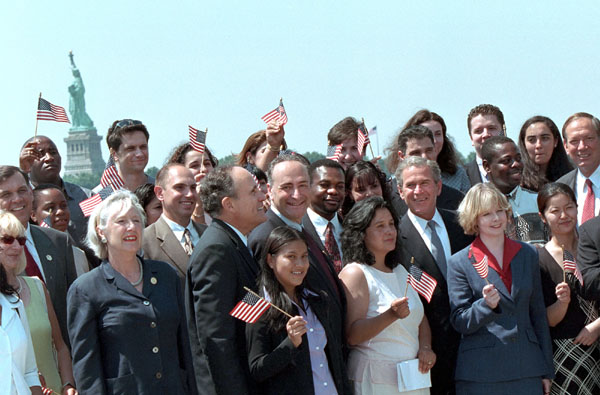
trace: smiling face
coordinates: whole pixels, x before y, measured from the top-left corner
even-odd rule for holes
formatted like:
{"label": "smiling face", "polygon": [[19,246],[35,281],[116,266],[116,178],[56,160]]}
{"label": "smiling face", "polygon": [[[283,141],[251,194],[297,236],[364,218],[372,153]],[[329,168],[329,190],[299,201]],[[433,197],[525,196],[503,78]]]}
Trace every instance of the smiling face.
{"label": "smiling face", "polygon": [[420,125],[427,127],[432,133],[434,138],[435,156],[434,161],[441,151],[444,143],[444,137],[442,125],[439,122],[432,120],[421,123]]}
{"label": "smiling face", "polygon": [[507,225],[507,215],[506,211],[496,206],[491,208],[491,209],[480,214],[477,219],[477,229],[478,235],[484,238],[491,238],[504,237],[504,233]]}
{"label": "smiling face", "polygon": [[490,162],[483,160],[483,166],[487,173],[491,181],[503,194],[507,194],[514,190],[521,182],[523,167],[521,159],[521,155],[516,145],[512,142],[495,145],[495,153]]}
{"label": "smiling face", "polygon": [[119,169],[124,173],[130,173],[143,172],[148,162],[148,142],[145,135],[142,131],[134,131],[132,132],[123,134],[121,138],[121,144],[113,156],[115,161],[119,165]]}
{"label": "smiling face", "polygon": [[32,210],[33,194],[22,174],[17,172],[0,183],[0,209],[10,212],[15,215],[22,225],[26,227],[30,217]]}
{"label": "smiling face", "polygon": [[105,229],[97,228],[98,235],[106,237],[107,243],[109,259],[111,255],[117,252],[122,253],[131,253],[135,254],[142,246],[142,240],[143,222],[137,211],[134,207],[130,207],[127,211],[119,211],[114,213],[109,216]]}
{"label": "smiling face", "polygon": [[351,165],[361,160],[363,156],[359,152],[357,141],[357,137],[356,135],[346,139],[341,142],[341,152],[338,158],[338,161],[346,171]]}
{"label": "smiling face", "polygon": [[470,124],[470,129],[469,133],[472,141],[472,144],[478,156],[480,156],[481,147],[484,141],[490,137],[504,134],[502,126],[495,115],[489,114],[479,114],[471,119]]}
{"label": "smiling face", "polygon": [[426,220],[431,220],[435,214],[437,197],[441,192],[442,185],[441,180],[436,182],[430,168],[426,166],[420,167],[411,166],[403,170],[402,175],[403,184],[398,186],[399,193],[411,212],[415,215]]}
{"label": "smiling face", "polygon": [[46,217],[50,217],[52,229],[53,228],[63,232],[67,231],[70,219],[70,213],[67,202],[62,192],[55,188],[50,188],[40,191],[36,191],[36,208],[32,214],[32,219],[39,225],[43,222]]}
{"label": "smiling face", "polygon": [[[19,271],[20,266],[22,266],[24,250],[24,246],[20,245],[16,238],[10,245],[1,240],[0,241],[0,262],[7,272],[14,273],[12,274],[18,275],[17,271]],[[6,234],[0,231],[0,238],[4,236],[10,236],[17,237],[17,235]]]}
{"label": "smiling face", "polygon": [[547,224],[553,236],[560,235],[572,235],[575,229],[577,218],[577,204],[567,195],[562,193],[558,193],[549,199],[542,217],[543,222]]}
{"label": "smiling face", "polygon": [[428,138],[412,138],[406,141],[406,152],[399,151],[398,154],[401,160],[405,159],[407,157],[412,156],[416,156],[435,161],[437,157],[436,150],[433,142]]}
{"label": "smiling face", "polygon": [[261,191],[249,172],[245,169],[240,167],[234,167],[231,171],[231,176],[233,180],[235,192],[235,197],[227,197],[223,199],[223,207],[228,209],[228,222],[245,235],[246,235],[257,226],[266,221],[266,213],[263,202],[267,196]]}
{"label": "smiling face", "polygon": [[42,156],[41,158],[33,161],[30,172],[31,177],[37,184],[48,183],[55,184],[60,179],[61,163],[61,157],[56,146],[51,140],[46,137],[39,137],[35,140],[38,141],[37,149]]}
{"label": "smiling face", "polygon": [[286,292],[290,297],[294,297],[294,291],[296,287],[301,285],[309,268],[308,252],[307,247],[305,242],[301,240],[295,240],[285,244],[275,255],[267,254],[267,263],[274,273],[276,278]]}
{"label": "smiling face", "polygon": [[334,168],[322,166],[315,169],[312,175],[312,182],[310,192],[310,206],[316,213],[325,218],[331,220],[342,205],[345,191],[345,186],[344,173],[338,168]]}
{"label": "smiling face", "polygon": [[381,208],[377,209],[373,218],[365,231],[365,236],[364,240],[366,248],[377,258],[379,257],[383,257],[396,247],[396,242],[397,232],[393,217],[387,208]]}
{"label": "smiling face", "polygon": [[555,147],[557,146],[558,140],[555,139],[551,131],[545,123],[541,122],[538,122],[531,125],[526,129],[524,141],[527,152],[527,154],[536,165],[544,167],[547,166]]}
{"label": "smiling face", "polygon": [[600,164],[600,147],[598,134],[594,128],[591,119],[582,117],[576,119],[569,123],[565,129],[565,134],[564,147],[571,159],[585,177],[589,177],[596,169]]}
{"label": "smiling face", "polygon": [[301,223],[303,217],[307,210],[310,199],[310,192],[308,171],[304,165],[297,161],[286,161],[276,164],[271,173],[271,178],[273,185],[269,185],[269,191],[272,203],[281,214],[288,219],[297,223]]}
{"label": "smiling face", "polygon": [[184,227],[188,225],[196,206],[197,198],[196,184],[192,172],[187,168],[182,165],[176,165],[170,167],[164,180],[164,187],[157,185],[155,188],[156,197],[162,202],[163,213],[166,217]]}

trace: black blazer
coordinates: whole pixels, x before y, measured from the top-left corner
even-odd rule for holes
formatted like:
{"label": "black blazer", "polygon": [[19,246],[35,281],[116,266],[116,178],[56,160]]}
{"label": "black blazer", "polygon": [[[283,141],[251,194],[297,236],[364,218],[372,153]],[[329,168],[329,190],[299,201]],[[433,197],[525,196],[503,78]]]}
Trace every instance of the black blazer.
{"label": "black blazer", "polygon": [[218,219],[214,219],[203,234],[190,257],[186,281],[186,307],[193,361],[197,379],[197,386],[199,394],[224,394],[239,395],[255,393],[248,369],[244,322],[228,314],[246,294],[244,287],[256,290],[257,265],[246,246],[230,226]]}
{"label": "black blazer", "polygon": [[51,298],[52,303],[56,314],[63,338],[68,346],[70,343],[67,328],[67,291],[77,277],[72,250],[72,241],[68,234],[56,230],[51,228],[43,228],[36,225],[29,224],[32,238],[42,266],[45,278],[45,283]]}
{"label": "black blazer", "polygon": [[480,171],[479,172],[479,167],[476,161],[477,160],[474,160],[465,165],[465,169],[471,184],[471,186],[473,186],[479,183],[483,182]]}
{"label": "black blazer", "polygon": [[[309,260],[310,268],[307,273],[305,280],[306,286],[310,289],[318,293],[322,291],[326,292],[332,302],[331,305],[331,312],[332,326],[336,333],[336,338],[345,340],[344,333],[344,324],[346,308],[346,301],[344,289],[326,253],[321,252],[327,260],[328,269],[333,279],[337,285],[339,292],[334,289],[330,281],[327,277],[317,259],[314,252],[309,250]],[[262,256],[263,248],[267,238],[271,231],[277,227],[286,225],[273,211],[267,210],[267,221],[255,228],[249,235],[249,245],[254,253],[258,260]]]}
{"label": "black blazer", "polygon": [[[454,371],[460,336],[453,328],[450,321],[450,306],[447,283],[430,252],[418,231],[406,214],[402,219],[400,225],[400,237],[402,241],[402,263],[409,272],[411,256],[415,258],[415,265],[433,277],[438,282],[430,303],[421,298],[432,332],[432,348],[437,357],[437,361],[432,371],[432,394],[454,394]],[[451,253],[453,254],[461,250],[472,242],[474,238],[464,234],[463,230],[457,222],[455,213],[447,210],[439,210],[447,230],[451,246]]]}
{"label": "black blazer", "polygon": [[[465,195],[456,189],[443,184],[440,194],[436,199],[436,208],[448,210],[457,210],[461,202]],[[408,207],[398,192],[397,183],[397,179],[390,179],[391,197],[391,202],[399,218],[405,215],[408,211]]]}
{"label": "black blazer", "polygon": [[[247,324],[246,331],[249,363],[252,376],[260,384],[260,393],[265,395],[296,394],[314,394],[313,377],[307,335],[304,335],[300,346],[296,349],[288,337],[285,329],[273,333],[264,315],[254,324]],[[348,394],[352,393],[343,358],[342,339],[338,338],[332,324],[328,308],[331,302],[330,298],[324,294],[319,295],[308,295],[306,299],[311,309],[317,317],[325,330],[327,338],[326,354],[330,371],[334,380],[338,394]],[[295,308],[295,315],[304,315]]]}
{"label": "black blazer", "polygon": [[75,281],[68,294],[68,312],[69,334],[71,339],[74,377],[80,394],[195,394],[195,383],[184,310],[181,283],[173,268],[164,262],[143,260],[143,293],[139,292],[106,261],[96,268],[80,277]]}
{"label": "black blazer", "polygon": [[577,258],[577,265],[581,272],[583,277],[583,297],[590,300],[600,301],[600,217],[597,216],[587,221],[579,227],[579,240]]}

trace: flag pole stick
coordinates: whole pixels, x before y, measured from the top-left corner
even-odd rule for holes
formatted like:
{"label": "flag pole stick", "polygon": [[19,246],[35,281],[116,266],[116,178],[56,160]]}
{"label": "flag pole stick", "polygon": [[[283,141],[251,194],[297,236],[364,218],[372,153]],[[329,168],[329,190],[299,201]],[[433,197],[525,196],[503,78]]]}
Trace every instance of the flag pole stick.
{"label": "flag pole stick", "polygon": [[365,124],[364,118],[365,117],[361,118],[363,126],[364,126],[365,131],[367,135],[366,137],[369,139],[369,142],[368,145],[373,159],[375,157],[373,151],[372,146],[370,142],[369,134],[367,128]]}
{"label": "flag pole stick", "polygon": [[206,150],[206,142],[207,138],[208,128],[205,128],[205,134],[204,145],[204,149],[201,156],[201,163],[200,167],[201,169],[204,164],[204,157]]}
{"label": "flag pole stick", "polygon": [[[404,297],[406,297],[409,284],[408,280],[406,286],[406,287],[404,295]],[[411,267],[414,263],[414,256],[412,256],[411,259],[410,264],[411,262]]]}
{"label": "flag pole stick", "polygon": [[379,137],[379,133],[376,133],[377,146],[378,156],[380,156],[379,140],[378,135]]}
{"label": "flag pole stick", "polygon": [[42,93],[40,92],[38,100],[38,106],[36,110],[36,121],[34,135],[34,140],[37,136],[38,122],[37,110],[39,109],[39,100],[41,99]]}
{"label": "flag pole stick", "polygon": [[566,282],[566,272],[564,266],[564,244],[561,244],[561,246],[563,257],[563,266],[562,264],[563,272],[563,282]]}
{"label": "flag pole stick", "polygon": [[[285,315],[290,318],[294,318],[291,315],[286,312],[275,305],[271,303],[270,304],[270,305]],[[257,294],[247,287],[244,286],[244,289],[248,292],[261,299],[261,300],[265,300],[261,296]]]}

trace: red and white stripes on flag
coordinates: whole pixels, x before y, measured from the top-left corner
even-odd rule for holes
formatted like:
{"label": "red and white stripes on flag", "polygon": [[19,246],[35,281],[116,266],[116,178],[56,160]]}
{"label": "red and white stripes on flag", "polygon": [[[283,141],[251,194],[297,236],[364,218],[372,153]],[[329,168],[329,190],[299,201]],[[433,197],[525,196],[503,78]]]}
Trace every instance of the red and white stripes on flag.
{"label": "red and white stripes on flag", "polygon": [[101,190],[95,195],[79,203],[79,205],[83,213],[84,217],[89,217],[95,208],[105,200],[109,196],[115,191],[110,185]]}
{"label": "red and white stripes on flag", "polygon": [[112,186],[114,190],[118,190],[122,188],[124,184],[124,181],[118,173],[116,166],[114,163],[112,156],[110,156],[103,173],[100,182],[102,187],[105,188],[109,186]]}
{"label": "red and white stripes on flag", "polygon": [[416,266],[412,264],[407,278],[407,283],[411,285],[416,291],[426,299],[429,304],[434,291],[437,285],[437,281],[431,276]]}
{"label": "red and white stripes on flag", "polygon": [[205,152],[205,147],[207,132],[196,129],[189,125],[189,136],[190,144],[194,150],[199,152],[201,154]]}
{"label": "red and white stripes on flag", "polygon": [[51,217],[49,214],[40,224],[39,226],[42,227],[48,228],[52,228],[52,224]]}
{"label": "red and white stripes on flag", "polygon": [[288,120],[286,112],[281,98],[280,102],[278,107],[261,117],[262,120],[266,123],[268,123],[274,120],[278,120],[281,125],[285,125],[286,124]]}
{"label": "red and white stripes on flag", "polygon": [[338,161],[339,161],[339,157],[341,154],[342,148],[342,144],[337,144],[339,145],[332,146],[328,146],[327,151],[326,158],[331,160]]}
{"label": "red and white stripes on flag", "polygon": [[234,317],[248,323],[253,323],[257,321],[263,313],[267,311],[271,304],[264,299],[257,296],[249,292],[247,292],[243,299],[239,302],[229,314]]}
{"label": "red and white stripes on flag", "polygon": [[40,97],[38,102],[37,119],[40,120],[45,120],[70,123],[70,122],[64,108],[60,106],[54,105],[48,101]]}
{"label": "red and white stripes on flag", "polygon": [[483,259],[479,262],[473,261],[473,266],[482,279],[486,279],[488,276],[489,265],[488,264],[488,258],[486,254]]}
{"label": "red and white stripes on flag", "polygon": [[365,125],[363,121],[359,126],[357,133],[357,145],[359,153],[362,157],[365,147],[370,143],[369,135]]}
{"label": "red and white stripes on flag", "polygon": [[581,273],[578,269],[573,254],[563,248],[563,271],[573,273],[578,280],[579,280],[581,285],[583,285],[583,279]]}

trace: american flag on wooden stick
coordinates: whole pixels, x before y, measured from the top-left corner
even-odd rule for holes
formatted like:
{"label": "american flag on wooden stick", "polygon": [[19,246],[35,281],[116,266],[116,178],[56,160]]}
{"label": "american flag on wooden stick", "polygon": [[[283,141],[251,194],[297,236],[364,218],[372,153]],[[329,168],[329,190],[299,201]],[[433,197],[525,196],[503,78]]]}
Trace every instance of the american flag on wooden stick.
{"label": "american flag on wooden stick", "polygon": [[416,266],[412,264],[407,278],[407,282],[421,295],[429,302],[437,285],[437,281],[431,276]]}
{"label": "american flag on wooden stick", "polygon": [[583,279],[581,273],[578,269],[573,255],[570,251],[563,249],[563,269],[565,272],[569,272],[574,274],[576,278],[580,281],[581,285],[583,285]]}
{"label": "american flag on wooden stick", "polygon": [[248,323],[253,323],[257,321],[263,313],[267,311],[271,305],[271,304],[264,299],[249,292],[247,292],[243,299],[239,302],[229,314],[234,317]]}
{"label": "american flag on wooden stick", "polygon": [[70,123],[70,122],[64,108],[60,106],[54,105],[48,101],[40,97],[39,96],[37,115],[37,120],[45,120]]}
{"label": "american flag on wooden stick", "polygon": [[83,213],[84,217],[89,217],[95,208],[100,204],[114,192],[114,190],[109,184],[108,186],[99,191],[97,194],[79,203],[79,205]]}
{"label": "american flag on wooden stick", "polygon": [[189,124],[189,136],[190,144],[193,149],[200,153],[205,153],[205,146],[207,134],[207,131],[202,131],[193,127]]}
{"label": "american flag on wooden stick", "polygon": [[359,152],[360,155],[363,155],[364,148],[370,143],[369,134],[363,121],[359,126],[357,133],[357,145]]}
{"label": "american flag on wooden stick", "polygon": [[288,120],[286,112],[281,98],[280,102],[278,107],[261,117],[262,120],[266,123],[268,123],[274,120],[278,120],[281,125],[285,125],[286,124]]}
{"label": "american flag on wooden stick", "polygon": [[488,258],[486,254],[483,259],[479,262],[473,261],[473,265],[475,269],[482,279],[486,279],[488,276],[488,271],[489,267],[488,262]]}
{"label": "american flag on wooden stick", "polygon": [[52,228],[51,215],[48,215],[40,224],[39,226],[42,227],[48,228]]}
{"label": "american flag on wooden stick", "polygon": [[338,161],[339,161],[339,157],[341,154],[342,148],[342,144],[337,144],[339,145],[332,146],[328,146],[327,151],[326,158],[331,160]]}
{"label": "american flag on wooden stick", "polygon": [[108,161],[107,161],[105,169],[102,175],[100,183],[103,188],[110,186],[112,186],[114,190],[118,190],[122,188],[124,184],[124,180],[121,177],[118,172],[112,156],[110,156]]}

